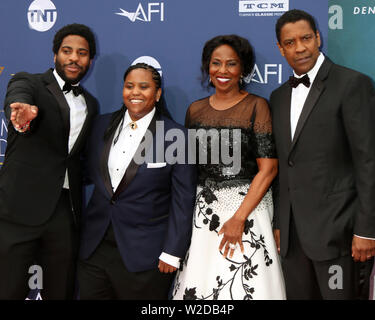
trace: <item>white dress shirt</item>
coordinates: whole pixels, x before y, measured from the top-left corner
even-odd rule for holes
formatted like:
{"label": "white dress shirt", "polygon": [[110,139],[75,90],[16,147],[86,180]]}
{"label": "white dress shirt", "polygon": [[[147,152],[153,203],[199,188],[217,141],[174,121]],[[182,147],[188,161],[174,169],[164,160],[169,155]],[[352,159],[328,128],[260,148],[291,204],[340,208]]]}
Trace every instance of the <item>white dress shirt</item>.
{"label": "white dress shirt", "polygon": [[110,151],[108,161],[108,166],[113,192],[115,192],[123,177],[146,131],[155,113],[155,108],[142,118],[135,122],[138,128],[134,129],[131,129],[130,124],[133,122],[129,115],[128,111],[125,112],[124,121],[122,126],[122,130],[119,136],[118,136],[118,132],[120,128],[120,124],[116,130],[114,137],[118,137],[116,144],[113,141]]}
{"label": "white dress shirt", "polygon": [[[315,79],[318,72],[325,59],[324,55],[321,52],[315,65],[307,74],[309,76],[311,85],[308,89],[304,84],[299,84],[296,88],[292,88],[291,105],[290,119],[291,129],[291,137],[293,141],[293,139],[298,121],[304,106],[306,99]],[[354,235],[362,239],[375,240],[374,238],[362,237],[363,236]],[[299,76],[293,71],[295,77],[300,78],[304,76],[304,74]]]}
{"label": "white dress shirt", "polygon": [[[309,76],[311,85],[308,89],[304,84],[299,84],[296,88],[292,88],[291,103],[290,117],[291,131],[291,137],[293,141],[293,139],[298,121],[300,116],[303,109],[304,104],[317,74],[321,66],[324,61],[324,56],[321,52],[314,66],[307,74]],[[295,78],[300,78],[304,76],[304,75],[297,76],[293,70]]]}
{"label": "white dress shirt", "polygon": [[[67,93],[63,92],[70,110],[70,128],[68,144],[68,154],[71,151],[80,133],[86,118],[87,114],[87,107],[85,99],[82,94],[75,96],[72,91]],[[62,89],[65,83],[65,82],[54,69],[53,73],[57,81],[60,88]],[[62,188],[69,189],[69,183],[67,170],[66,169],[64,184]]]}
{"label": "white dress shirt", "polygon": [[[136,121],[136,129],[132,129],[130,125],[133,122],[129,115],[128,111],[125,112],[124,120],[122,130],[118,136],[118,134],[120,127],[120,123],[116,131],[114,137],[119,137],[115,145],[113,141],[110,151],[108,161],[108,168],[112,186],[114,193],[119,185],[145,133],[155,113],[155,107],[154,109],[142,118]],[[159,259],[172,266],[179,268],[180,258],[168,254],[164,252],[162,252]]]}

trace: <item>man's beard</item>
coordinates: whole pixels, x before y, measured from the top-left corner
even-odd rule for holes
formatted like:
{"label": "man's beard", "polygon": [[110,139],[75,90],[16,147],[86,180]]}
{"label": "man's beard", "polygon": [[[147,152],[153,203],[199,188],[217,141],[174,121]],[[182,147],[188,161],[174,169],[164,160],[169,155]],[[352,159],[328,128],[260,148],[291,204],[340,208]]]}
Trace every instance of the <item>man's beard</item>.
{"label": "man's beard", "polygon": [[73,84],[73,85],[79,82],[86,74],[89,68],[87,67],[84,69],[76,64],[74,63],[68,64],[78,66],[81,70],[81,71],[76,78],[72,79],[68,78],[65,74],[64,69],[61,63],[56,59],[55,66],[56,71],[59,75],[66,83]]}

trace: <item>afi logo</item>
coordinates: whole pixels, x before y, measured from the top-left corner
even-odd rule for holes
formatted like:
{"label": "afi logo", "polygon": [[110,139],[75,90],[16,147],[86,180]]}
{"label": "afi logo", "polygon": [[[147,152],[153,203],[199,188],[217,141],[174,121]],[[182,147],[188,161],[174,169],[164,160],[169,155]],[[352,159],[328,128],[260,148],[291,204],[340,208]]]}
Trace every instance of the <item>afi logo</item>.
{"label": "afi logo", "polygon": [[252,73],[247,76],[244,80],[247,83],[254,82],[263,84],[267,84],[270,82],[270,78],[272,78],[274,82],[277,78],[278,85],[282,83],[282,64],[265,64],[263,69],[260,69],[257,64],[255,64]]}
{"label": "afi logo", "polygon": [[143,7],[141,3],[140,2],[135,12],[130,12],[123,10],[125,9],[119,8],[121,12],[115,14],[126,17],[131,21],[134,22],[138,20],[146,22],[150,22],[152,21],[152,17],[156,15],[156,16],[160,17],[160,21],[164,21],[164,3],[162,2],[158,3],[154,2],[150,3],[148,3],[146,10]]}
{"label": "afi logo", "polygon": [[55,6],[52,1],[48,0],[34,0],[29,7],[27,16],[30,28],[40,32],[44,32],[52,28],[55,23],[57,19],[57,11]]}

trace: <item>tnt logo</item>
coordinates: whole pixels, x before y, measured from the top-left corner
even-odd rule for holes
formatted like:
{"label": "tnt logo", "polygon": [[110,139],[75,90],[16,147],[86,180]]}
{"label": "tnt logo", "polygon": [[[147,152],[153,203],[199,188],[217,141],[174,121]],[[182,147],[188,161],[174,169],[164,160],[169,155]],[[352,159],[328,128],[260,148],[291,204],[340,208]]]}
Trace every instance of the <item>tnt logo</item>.
{"label": "tnt logo", "polygon": [[126,17],[132,22],[134,22],[137,20],[147,22],[151,22],[153,18],[160,19],[160,21],[164,21],[164,3],[162,2],[158,3],[156,2],[152,2],[147,4],[146,11],[140,2],[135,12],[129,12],[121,8],[118,9],[122,12],[115,13],[115,14]]}
{"label": "tnt logo", "polygon": [[160,63],[154,58],[150,56],[142,56],[133,61],[131,65],[134,65],[138,63],[145,63],[152,66],[153,67],[159,72],[160,76],[162,76],[162,71]]}
{"label": "tnt logo", "polygon": [[55,6],[53,2],[49,0],[34,0],[29,7],[27,16],[30,28],[40,32],[44,32],[52,28],[55,23],[57,19],[57,11]]}

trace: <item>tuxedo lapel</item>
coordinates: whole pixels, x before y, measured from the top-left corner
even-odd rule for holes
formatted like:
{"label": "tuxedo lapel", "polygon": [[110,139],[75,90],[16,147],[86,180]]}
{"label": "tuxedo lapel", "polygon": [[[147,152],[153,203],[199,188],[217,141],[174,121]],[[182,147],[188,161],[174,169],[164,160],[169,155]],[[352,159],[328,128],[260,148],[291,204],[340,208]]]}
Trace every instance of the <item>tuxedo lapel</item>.
{"label": "tuxedo lapel", "polygon": [[280,127],[282,131],[281,137],[285,137],[284,145],[286,146],[286,152],[288,153],[290,149],[292,141],[291,140],[291,126],[290,122],[291,102],[291,88],[288,84],[283,91],[282,94],[280,101],[282,101],[280,110],[279,111],[280,113],[281,125]]}
{"label": "tuxedo lapel", "polygon": [[325,86],[324,81],[328,75],[329,70],[332,64],[332,62],[326,57],[314,81],[307,97],[297,124],[290,151],[294,148],[304,126],[311,112],[315,106],[320,96],[323,92],[325,90]]}
{"label": "tuxedo lapel", "polygon": [[[133,179],[137,172],[139,165],[134,161],[134,157],[133,157],[120,183],[113,196],[113,198],[117,198],[121,192],[123,192]],[[142,145],[145,140],[145,136],[144,135],[139,146],[135,154],[139,154],[143,148],[146,155],[147,151],[153,142],[154,139],[150,141],[146,141],[147,145]],[[156,122],[159,118],[156,111],[155,114],[150,123],[148,129],[152,134],[152,135],[153,139],[155,136],[156,128]]]}
{"label": "tuxedo lapel", "polygon": [[108,161],[109,155],[113,140],[116,130],[114,130],[110,137],[106,140],[104,144],[104,148],[101,156],[100,167],[105,187],[112,198],[113,195],[113,190],[112,188],[110,176],[108,168]]}
{"label": "tuxedo lapel", "polygon": [[65,130],[64,135],[64,139],[66,139],[66,145],[68,149],[68,143],[70,128],[70,110],[69,106],[61,89],[59,86],[57,81],[53,75],[53,74],[52,70],[48,70],[43,76],[44,80],[47,84],[46,86],[48,90],[52,93],[59,105],[63,121],[63,123]]}

